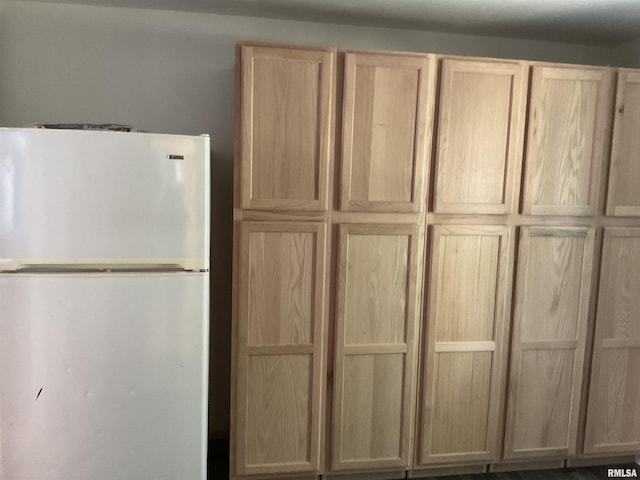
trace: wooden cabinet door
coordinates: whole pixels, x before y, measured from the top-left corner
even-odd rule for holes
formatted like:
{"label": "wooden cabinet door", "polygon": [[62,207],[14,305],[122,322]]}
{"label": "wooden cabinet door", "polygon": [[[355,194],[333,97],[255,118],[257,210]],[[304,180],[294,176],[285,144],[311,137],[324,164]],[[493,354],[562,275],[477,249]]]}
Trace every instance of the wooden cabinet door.
{"label": "wooden cabinet door", "polygon": [[336,341],[332,448],[333,452],[332,468],[336,470],[393,467],[409,467],[415,407],[417,340],[422,269],[422,251],[419,227],[410,225],[341,225],[340,230],[337,299]]}
{"label": "wooden cabinet door", "polygon": [[423,369],[424,373],[419,437],[421,441],[417,461],[418,465],[467,463],[484,463],[497,460],[505,370],[505,346],[509,303],[508,286],[510,230],[503,226],[434,226],[433,233],[428,308],[428,321]]}
{"label": "wooden cabinet door", "polygon": [[425,202],[426,175],[431,134],[434,88],[434,77],[433,56],[362,53],[346,52],[345,57],[342,138],[341,210],[367,212],[418,212]]}
{"label": "wooden cabinet door", "polygon": [[320,223],[243,222],[240,232],[236,366],[237,370],[236,399],[235,469],[238,475],[260,473],[317,472],[320,467],[320,421],[324,392],[323,338],[325,330],[326,226]]}
{"label": "wooden cabinet door", "polygon": [[519,459],[556,456],[563,458],[575,454],[587,325],[594,238],[594,229],[555,227],[521,227],[515,304],[504,454],[505,459]]}
{"label": "wooden cabinet door", "polygon": [[615,112],[607,207],[607,214],[618,216],[640,216],[640,137],[638,133],[640,129],[640,70],[620,70],[618,75],[617,98]]}
{"label": "wooden cabinet door", "polygon": [[612,90],[612,70],[605,68],[587,68],[538,65],[533,68],[526,154],[525,159],[525,176],[523,213],[537,215],[558,215],[587,216],[596,214],[600,192],[600,174],[606,158]]}
{"label": "wooden cabinet door", "polygon": [[524,127],[524,112],[526,104],[527,69],[525,63],[452,59],[444,59],[441,63],[441,73],[436,146],[436,180],[434,200],[434,211],[438,213],[471,213],[504,214],[513,211],[518,196],[514,189],[514,181],[519,177]]}
{"label": "wooden cabinet door", "polygon": [[332,129],[334,96],[334,72],[335,52],[330,49],[305,49],[264,47],[245,45],[241,47],[240,124],[240,209],[298,210],[328,210],[329,175],[332,153]]}
{"label": "wooden cabinet door", "polygon": [[640,228],[605,228],[591,374],[584,450],[585,454],[637,453],[640,449]]}

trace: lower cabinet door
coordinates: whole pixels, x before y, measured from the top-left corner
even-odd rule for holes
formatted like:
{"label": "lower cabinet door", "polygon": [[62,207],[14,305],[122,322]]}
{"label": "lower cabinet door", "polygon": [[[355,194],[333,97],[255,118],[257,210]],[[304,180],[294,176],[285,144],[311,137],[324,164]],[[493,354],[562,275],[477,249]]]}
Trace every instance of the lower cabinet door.
{"label": "lower cabinet door", "polygon": [[408,467],[412,448],[412,433],[414,424],[417,340],[423,249],[419,227],[411,225],[340,225],[339,230],[339,251],[336,320],[336,331],[332,447],[332,470]]}
{"label": "lower cabinet door", "polygon": [[426,341],[423,362],[423,380],[418,438],[420,442],[416,452],[416,465],[471,463],[487,463],[497,460],[504,386],[506,329],[510,302],[508,292],[509,276],[510,228],[502,226],[450,226],[433,227]]}
{"label": "lower cabinet door", "polygon": [[553,227],[521,227],[517,267],[517,281],[514,314],[504,454],[505,459],[549,458],[554,456],[565,458],[575,454],[587,325],[591,274],[593,257],[594,229]]}
{"label": "lower cabinet door", "polygon": [[593,352],[584,449],[584,454],[637,454],[640,450],[640,228],[605,228]]}
{"label": "lower cabinet door", "polygon": [[240,248],[239,252],[235,359],[237,374],[235,392],[235,471],[236,475],[299,472],[316,472],[320,469],[321,447],[321,409],[325,392],[324,368],[324,328],[326,324],[325,292],[326,288],[326,227],[323,223],[301,222],[244,222],[240,228]]}

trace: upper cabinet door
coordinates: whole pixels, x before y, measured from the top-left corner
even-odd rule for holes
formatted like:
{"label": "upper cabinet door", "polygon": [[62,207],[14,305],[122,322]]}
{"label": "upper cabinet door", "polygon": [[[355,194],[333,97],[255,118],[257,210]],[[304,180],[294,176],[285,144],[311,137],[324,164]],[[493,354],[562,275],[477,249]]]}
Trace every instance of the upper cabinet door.
{"label": "upper cabinet door", "polygon": [[634,454],[640,450],[640,294],[640,228],[605,228],[591,375],[584,450],[584,454]]}
{"label": "upper cabinet door", "polygon": [[444,59],[442,63],[436,149],[436,180],[434,200],[434,211],[438,213],[470,213],[505,214],[514,210],[517,194],[514,190],[514,180],[519,177],[521,163],[524,115],[526,103],[526,67],[525,63]]}
{"label": "upper cabinet door", "polygon": [[240,147],[241,151],[241,165],[240,200],[242,209],[295,210],[310,210],[323,211],[328,209],[328,180],[332,155],[332,124],[334,97],[334,72],[335,52],[329,49],[298,49],[249,46],[242,46]]}
{"label": "upper cabinet door", "polygon": [[525,164],[526,176],[524,190],[523,213],[537,215],[570,215],[589,216],[597,213],[600,190],[599,180],[607,149],[606,141],[609,122],[612,91],[612,70],[604,68],[591,68],[535,66],[533,72]]}
{"label": "upper cabinet door", "polygon": [[640,132],[640,70],[620,70],[618,77],[617,98],[614,125],[607,208],[607,215],[624,216],[640,216],[640,191],[638,187],[640,183]]}
{"label": "upper cabinet door", "polygon": [[417,212],[423,209],[426,197],[425,192],[428,153],[430,149],[434,88],[433,56],[359,53],[345,53],[342,145],[341,210],[364,212]]}

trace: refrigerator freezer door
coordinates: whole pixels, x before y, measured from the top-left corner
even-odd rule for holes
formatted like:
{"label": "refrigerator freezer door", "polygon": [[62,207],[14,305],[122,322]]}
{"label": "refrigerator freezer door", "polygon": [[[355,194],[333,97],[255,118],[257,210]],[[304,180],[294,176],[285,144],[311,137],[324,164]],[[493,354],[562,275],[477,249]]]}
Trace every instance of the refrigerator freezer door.
{"label": "refrigerator freezer door", "polygon": [[137,275],[0,275],[0,416],[0,477],[4,480],[112,480],[116,479],[161,480],[205,480],[206,474],[208,311],[208,273],[178,273]]}
{"label": "refrigerator freezer door", "polygon": [[209,245],[209,137],[112,132],[29,129],[0,129],[0,270],[10,270],[24,263],[53,263],[57,264],[127,262],[143,263],[180,264],[189,269],[208,269]]}

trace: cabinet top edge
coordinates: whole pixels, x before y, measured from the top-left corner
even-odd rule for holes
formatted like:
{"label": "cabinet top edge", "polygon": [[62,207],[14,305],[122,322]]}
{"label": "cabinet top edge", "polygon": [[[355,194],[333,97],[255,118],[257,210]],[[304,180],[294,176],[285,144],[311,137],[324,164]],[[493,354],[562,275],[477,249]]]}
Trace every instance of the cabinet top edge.
{"label": "cabinet top edge", "polygon": [[575,63],[520,59],[516,58],[466,55],[431,52],[376,49],[347,48],[313,45],[268,42],[247,40],[236,41],[236,48],[249,47],[274,48],[326,52],[342,55],[350,53],[361,54],[380,54],[427,58],[434,59],[439,62],[443,60],[460,60],[482,62],[499,62],[530,67],[552,68],[583,69],[602,71],[639,72],[640,70],[626,67],[619,67],[612,65],[594,65]]}
{"label": "cabinet top edge", "polygon": [[235,46],[239,49],[243,47],[249,47],[272,48],[296,50],[320,51],[325,52],[335,53],[339,50],[334,47],[321,46],[278,43],[254,41],[238,41]]}

